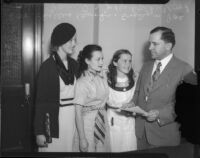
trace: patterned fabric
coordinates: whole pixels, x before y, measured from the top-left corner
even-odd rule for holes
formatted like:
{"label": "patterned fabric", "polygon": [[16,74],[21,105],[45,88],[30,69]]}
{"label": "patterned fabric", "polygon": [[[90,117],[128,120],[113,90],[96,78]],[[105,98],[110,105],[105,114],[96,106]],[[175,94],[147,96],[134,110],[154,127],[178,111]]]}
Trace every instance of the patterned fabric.
{"label": "patterned fabric", "polygon": [[162,64],[161,63],[160,61],[157,65],[157,67],[152,76],[152,80],[153,82],[157,81],[158,78],[160,74],[160,68]]}
{"label": "patterned fabric", "polygon": [[104,144],[106,130],[105,123],[105,119],[103,113],[101,108],[100,111],[99,109],[96,117],[95,120],[94,136],[94,141],[96,145],[98,142],[99,141],[103,142],[101,143]]}
{"label": "patterned fabric", "polygon": [[157,65],[156,69],[153,74],[149,83],[145,92],[146,94],[146,98],[145,99],[147,102],[148,98],[149,92],[152,90],[154,82],[158,80],[158,78],[160,75],[160,68],[162,65],[160,61]]}
{"label": "patterned fabric", "polygon": [[46,118],[45,125],[46,135],[46,139],[47,143],[52,143],[52,140],[50,132],[50,121],[49,116],[50,118],[49,113],[46,113]]}

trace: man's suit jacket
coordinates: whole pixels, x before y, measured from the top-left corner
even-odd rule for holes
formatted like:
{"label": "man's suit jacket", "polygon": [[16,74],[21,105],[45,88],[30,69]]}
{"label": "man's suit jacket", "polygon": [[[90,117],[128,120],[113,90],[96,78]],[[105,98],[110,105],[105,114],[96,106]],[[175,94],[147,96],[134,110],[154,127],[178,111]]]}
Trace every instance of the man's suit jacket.
{"label": "man's suit jacket", "polygon": [[175,121],[176,114],[175,113],[174,107],[176,99],[175,96],[177,86],[184,80],[187,82],[196,84],[197,80],[196,81],[196,76],[192,75],[192,67],[188,64],[173,56],[160,75],[158,79],[154,84],[152,89],[149,93],[148,99],[146,101],[146,90],[151,78],[151,75],[153,67],[154,61],[151,61],[144,64],[140,72],[136,87],[134,98],[134,102],[139,106],[146,111],[149,111],[153,109],[159,110],[160,125],[157,121],[151,122],[147,122],[144,118],[140,117],[136,117],[136,134],[137,138],[141,138],[146,131],[147,140],[151,145],[164,146],[169,146],[178,145],[180,142],[180,138],[179,125]]}

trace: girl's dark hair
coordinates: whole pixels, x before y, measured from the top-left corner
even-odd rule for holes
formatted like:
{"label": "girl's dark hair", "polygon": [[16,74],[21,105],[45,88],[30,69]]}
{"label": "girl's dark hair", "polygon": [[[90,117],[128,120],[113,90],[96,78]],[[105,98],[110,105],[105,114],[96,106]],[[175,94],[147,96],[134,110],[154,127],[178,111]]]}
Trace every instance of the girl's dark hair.
{"label": "girl's dark hair", "polygon": [[90,45],[86,45],[83,49],[83,50],[80,51],[77,59],[79,65],[78,72],[78,78],[82,75],[84,71],[88,69],[88,65],[85,61],[85,59],[86,59],[90,60],[92,57],[92,53],[95,51],[102,51],[102,49],[99,45],[91,44]]}
{"label": "girl's dark hair", "polygon": [[[107,76],[108,78],[108,82],[111,87],[114,88],[116,84],[117,80],[117,69],[115,65],[114,66],[113,62],[117,62],[122,54],[129,54],[132,58],[132,54],[130,53],[131,52],[125,49],[119,49],[121,50],[117,50],[114,54],[112,59],[108,67],[109,72],[108,72]],[[129,85],[131,83],[133,83],[133,86],[135,82],[134,79],[135,74],[132,68],[131,69],[127,75],[129,81]]]}

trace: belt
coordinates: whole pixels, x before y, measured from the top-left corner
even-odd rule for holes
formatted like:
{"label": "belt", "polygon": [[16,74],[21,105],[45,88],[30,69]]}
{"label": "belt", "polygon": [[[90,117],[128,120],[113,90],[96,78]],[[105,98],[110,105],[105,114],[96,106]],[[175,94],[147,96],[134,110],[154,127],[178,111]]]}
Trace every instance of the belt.
{"label": "belt", "polygon": [[75,105],[73,103],[69,103],[67,104],[61,104],[58,106],[62,107]]}
{"label": "belt", "polygon": [[67,101],[75,99],[73,98],[64,98],[66,99],[61,99],[61,101]]}
{"label": "belt", "polygon": [[[72,103],[68,103],[66,104],[61,104],[58,106],[62,107],[75,105]],[[61,99],[61,101],[67,101],[75,99],[73,98],[68,98],[64,99]]]}
{"label": "belt", "polygon": [[108,109],[116,109],[116,110],[120,108],[118,107],[109,106],[108,104],[107,104],[106,104]]}

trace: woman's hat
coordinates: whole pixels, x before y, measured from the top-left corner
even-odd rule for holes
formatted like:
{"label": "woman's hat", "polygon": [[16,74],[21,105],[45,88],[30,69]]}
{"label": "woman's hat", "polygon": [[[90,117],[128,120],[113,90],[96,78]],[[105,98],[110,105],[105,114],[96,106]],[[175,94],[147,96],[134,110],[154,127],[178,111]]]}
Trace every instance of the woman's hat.
{"label": "woman's hat", "polygon": [[54,28],[54,29],[51,36],[51,45],[54,46],[60,46],[66,43],[67,42],[75,35],[76,31],[75,27],[72,25],[68,23],[62,23],[58,25]]}

